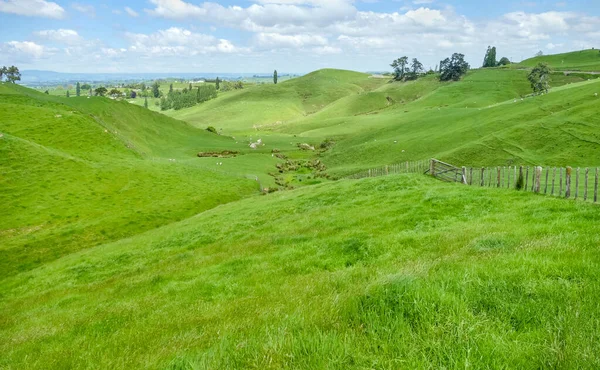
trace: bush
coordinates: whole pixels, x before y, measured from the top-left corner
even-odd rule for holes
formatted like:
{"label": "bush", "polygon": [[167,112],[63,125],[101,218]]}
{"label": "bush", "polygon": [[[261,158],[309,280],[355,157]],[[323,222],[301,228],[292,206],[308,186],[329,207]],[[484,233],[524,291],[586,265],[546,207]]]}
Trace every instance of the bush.
{"label": "bush", "polygon": [[217,129],[212,126],[210,126],[206,128],[206,131],[213,133],[218,134]]}

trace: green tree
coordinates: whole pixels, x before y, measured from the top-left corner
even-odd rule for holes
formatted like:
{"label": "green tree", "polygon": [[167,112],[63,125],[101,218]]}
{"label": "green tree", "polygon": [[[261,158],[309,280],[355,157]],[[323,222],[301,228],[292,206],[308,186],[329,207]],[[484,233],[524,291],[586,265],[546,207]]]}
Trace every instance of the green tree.
{"label": "green tree", "polygon": [[68,89],[66,92],[66,97],[69,98],[70,97],[70,93]]}
{"label": "green tree", "polygon": [[277,70],[275,70],[273,76],[274,84],[277,84],[278,82],[278,74]]}
{"label": "green tree", "polygon": [[86,83],[86,84],[81,85],[81,89],[85,90],[89,90],[91,89],[91,85],[90,85]]}
{"label": "green tree", "polygon": [[4,66],[0,68],[0,82],[2,82],[3,76],[7,72],[7,68]]}
{"label": "green tree", "polygon": [[190,81],[189,85],[189,89],[187,90],[192,91],[193,87],[192,88],[192,84]]}
{"label": "green tree", "polygon": [[148,102],[147,97],[145,97],[144,106],[146,108],[148,108]]}
{"label": "green tree", "polygon": [[173,92],[173,85],[171,82],[169,89],[169,94],[172,94]]}
{"label": "green tree", "polygon": [[502,57],[498,63],[498,66],[503,66],[511,64],[510,60],[506,57]]}
{"label": "green tree", "polygon": [[155,81],[152,86],[152,95],[155,99],[156,98],[160,97],[160,84],[157,82],[159,81]]}
{"label": "green tree", "polygon": [[485,55],[483,64],[483,68],[495,67],[497,66],[496,53],[496,47],[491,47],[489,45]]}
{"label": "green tree", "polygon": [[528,79],[535,94],[547,93],[550,86],[550,70],[548,64],[544,63],[540,63],[534,67],[528,75]]}
{"label": "green tree", "polygon": [[216,90],[220,90],[220,82],[221,82],[219,78],[220,77],[217,77],[215,83]]}
{"label": "green tree", "polygon": [[20,81],[21,79],[21,74],[16,66],[12,65],[14,66],[9,67],[5,70],[5,74],[6,78],[9,83],[16,83],[16,81]]}
{"label": "green tree", "polygon": [[422,63],[417,60],[419,59],[413,58],[410,69],[406,76],[407,79],[413,79],[411,80],[417,79],[419,75],[423,73],[424,69]]}
{"label": "green tree", "polygon": [[466,74],[470,67],[468,63],[464,59],[464,55],[459,53],[454,53],[451,58],[447,58],[441,62],[440,67],[440,81],[448,81],[452,80],[456,81],[460,80],[461,77]]}
{"label": "green tree", "polygon": [[101,86],[101,87],[95,89],[94,91],[96,95],[97,96],[104,96],[108,91],[106,87]]}
{"label": "green tree", "polygon": [[78,96],[79,97],[81,93],[81,87],[79,82],[77,82],[76,87],[76,96]]}
{"label": "green tree", "polygon": [[399,81],[403,80],[408,70],[407,68],[408,62],[408,57],[404,56],[402,57],[397,59],[393,61],[393,62],[390,66],[394,68],[394,70],[395,80]]}

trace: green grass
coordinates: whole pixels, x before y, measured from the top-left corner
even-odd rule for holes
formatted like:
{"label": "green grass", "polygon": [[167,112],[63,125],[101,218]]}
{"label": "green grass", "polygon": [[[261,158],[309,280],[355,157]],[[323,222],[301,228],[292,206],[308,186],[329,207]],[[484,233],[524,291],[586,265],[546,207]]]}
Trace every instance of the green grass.
{"label": "green grass", "polygon": [[536,57],[525,60],[515,66],[533,67],[539,63],[548,63],[553,70],[562,71],[600,71],[600,50],[593,49],[591,50],[585,50],[574,52]]}
{"label": "green grass", "polygon": [[0,218],[0,278],[31,269],[72,252],[112,240],[116,240],[191,216],[197,213],[257,192],[258,184],[244,177],[254,168],[245,162],[246,173],[234,165],[216,167],[214,162],[205,165],[194,157],[198,151],[235,146],[233,139],[218,136],[123,102],[115,102],[102,98],[55,98],[16,86],[0,85],[0,134],[0,201],[3,205],[3,214]]}
{"label": "green grass", "polygon": [[598,207],[520,192],[446,184],[418,175],[331,183],[225,205],[187,220],[123,240],[79,252],[1,282],[0,366],[20,368],[387,368],[595,368],[599,366],[598,271],[600,264],[596,226],[600,219]]}
{"label": "green grass", "polygon": [[[222,94],[216,99],[185,110],[165,112],[169,117],[129,101],[52,96],[14,85],[0,84],[0,301],[0,368],[105,368],[210,369],[267,368],[338,369],[489,368],[599,368],[599,342],[598,223],[598,206],[522,192],[442,183],[422,175],[404,175],[354,181],[326,181],[304,169],[279,174],[274,149],[293,160],[321,160],[330,175],[341,176],[388,164],[433,157],[462,166],[542,165],[591,167],[600,165],[599,82],[577,75],[554,75],[551,93],[531,98],[525,70],[517,68],[473,69],[459,82],[440,83],[434,75],[401,84],[350,71],[322,70],[275,85],[256,85]],[[275,187],[274,175],[300,189],[261,196],[258,187]],[[297,143],[318,144],[332,138],[336,145],[325,151],[300,151]],[[238,151],[233,158],[197,158],[197,152]],[[254,150],[247,145],[259,139],[265,144]],[[215,126],[221,135],[206,132],[206,126]]]}

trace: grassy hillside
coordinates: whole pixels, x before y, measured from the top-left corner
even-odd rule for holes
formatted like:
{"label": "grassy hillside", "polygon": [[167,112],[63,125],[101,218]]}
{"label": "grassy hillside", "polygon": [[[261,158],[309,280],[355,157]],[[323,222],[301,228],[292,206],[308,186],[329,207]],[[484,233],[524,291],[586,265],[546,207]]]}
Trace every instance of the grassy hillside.
{"label": "grassy hillside", "polygon": [[441,183],[423,176],[396,176],[384,178],[337,182],[228,204],[179,223],[77,253],[0,282],[0,366],[18,368],[304,368],[546,368],[597,368],[600,337],[597,272],[600,265],[597,207],[526,193]]}
{"label": "grassy hillside", "polygon": [[548,63],[553,70],[562,71],[596,71],[600,72],[600,50],[594,49],[551,55],[547,55],[531,58],[523,61],[516,66],[532,67],[541,62]]}
{"label": "grassy hillside", "polygon": [[100,98],[69,99],[52,97],[17,86],[0,84],[0,201],[3,211],[0,217],[0,278],[30,269],[72,252],[112,240],[116,240],[175,221],[257,192],[258,184],[241,176],[211,171],[193,156],[199,151],[228,145],[233,141],[194,128],[186,124],[137,107]]}
{"label": "grassy hillside", "polygon": [[[300,141],[317,145],[325,139],[334,139],[336,146],[320,156],[332,175],[345,175],[371,167],[411,160],[435,157],[461,165],[475,166],[516,164],[571,165],[591,166],[600,164],[596,154],[599,143],[597,119],[598,109],[596,94],[600,89],[594,81],[588,82],[577,76],[562,76],[552,82],[553,90],[548,96],[530,97],[531,89],[526,78],[527,71],[515,69],[481,69],[471,71],[459,82],[440,83],[436,76],[426,76],[416,81],[395,83],[340,71],[324,70],[275,86],[261,86],[221,97],[207,104],[177,112],[177,116],[195,125],[210,124],[224,129],[225,133],[236,133],[261,137],[274,147],[289,148]],[[297,92],[299,86],[309,86],[314,92],[309,98],[329,102],[316,106],[314,113],[300,107]],[[315,87],[320,81],[340,84],[339,94]],[[367,89],[349,88],[359,83],[374,84]],[[288,120],[281,118],[280,113],[293,106]],[[358,79],[354,84],[348,84],[351,76]],[[342,84],[340,74],[346,78]]]}
{"label": "grassy hillside", "polygon": [[371,91],[385,83],[385,80],[369,78],[369,75],[348,71],[324,69],[314,72],[302,77],[283,82],[276,85],[261,85],[242,90],[225,93],[218,98],[194,107],[178,111],[167,111],[166,114],[188,122],[198,127],[204,128],[211,125],[233,134],[245,134],[253,132],[257,127],[262,129],[280,125],[290,120],[296,119],[320,110],[335,101],[348,95]]}

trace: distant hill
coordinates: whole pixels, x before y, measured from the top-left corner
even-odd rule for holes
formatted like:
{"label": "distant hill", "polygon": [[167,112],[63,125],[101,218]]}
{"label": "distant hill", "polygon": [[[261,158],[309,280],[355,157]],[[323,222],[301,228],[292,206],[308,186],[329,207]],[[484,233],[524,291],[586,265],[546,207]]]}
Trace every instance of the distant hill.
{"label": "distant hill", "polygon": [[[207,79],[215,79],[217,76],[223,80],[232,80],[244,78],[252,77],[258,73],[216,73],[188,72],[182,73],[178,72],[170,73],[66,73],[38,70],[23,70],[22,73],[21,83],[30,86],[48,85],[65,83],[86,82],[95,82],[99,83],[111,81],[111,82],[126,81],[146,81],[171,78],[176,79],[191,80],[204,78]],[[288,74],[281,73],[282,77]]]}
{"label": "distant hill", "polygon": [[595,71],[600,72],[600,50],[596,49],[592,49],[590,50],[585,50],[560,54],[546,55],[532,58],[525,60],[518,64],[518,66],[532,67],[541,62],[548,63],[553,70],[560,71]]}

